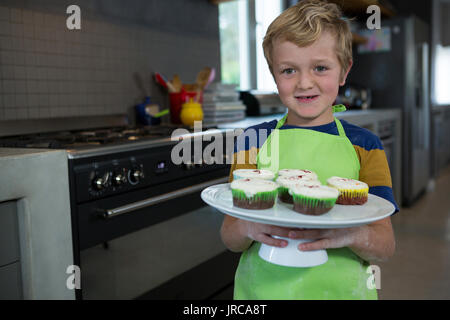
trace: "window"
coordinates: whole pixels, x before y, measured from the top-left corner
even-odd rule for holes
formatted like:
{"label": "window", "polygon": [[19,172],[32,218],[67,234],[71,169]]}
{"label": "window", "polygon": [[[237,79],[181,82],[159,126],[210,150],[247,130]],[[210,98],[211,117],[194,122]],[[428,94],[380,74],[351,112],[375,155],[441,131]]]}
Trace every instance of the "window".
{"label": "window", "polygon": [[240,0],[236,1],[226,2],[219,5],[219,20],[221,51],[221,66],[222,82],[237,84],[240,90],[246,90],[255,89],[259,91],[272,92],[277,91],[273,78],[269,70],[263,53],[262,42],[267,29],[270,24],[282,11],[282,0]]}
{"label": "window", "polygon": [[449,69],[450,71],[450,25],[449,21],[450,15],[450,0],[433,0],[433,11],[432,28],[433,32],[432,37],[432,50],[433,54],[432,59],[433,66],[432,73],[432,101],[434,106],[446,105],[450,105],[450,92],[448,89],[448,84],[450,81]]}
{"label": "window", "polygon": [[270,24],[281,12],[281,1],[271,0],[256,0],[255,14],[256,18],[256,52],[257,70],[256,74],[257,78],[257,90],[262,91],[269,91],[276,92],[277,90],[276,86],[265,59],[262,47],[263,39]]}
{"label": "window", "polygon": [[450,46],[444,47],[440,45],[436,45],[436,59],[435,82],[435,105],[450,105],[450,92],[448,89],[448,85],[450,82],[450,77],[449,73],[450,67]]}

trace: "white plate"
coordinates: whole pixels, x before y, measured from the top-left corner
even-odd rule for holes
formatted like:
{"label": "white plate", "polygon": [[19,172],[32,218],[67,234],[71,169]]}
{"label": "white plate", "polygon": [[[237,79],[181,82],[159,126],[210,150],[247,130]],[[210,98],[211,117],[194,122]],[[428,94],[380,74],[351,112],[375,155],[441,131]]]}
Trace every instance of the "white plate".
{"label": "white plate", "polygon": [[294,206],[282,202],[278,200],[273,208],[262,210],[252,210],[244,209],[233,206],[230,183],[211,186],[202,191],[201,196],[206,203],[224,213],[238,218],[255,222],[280,226],[300,228],[340,228],[353,227],[367,224],[387,217],[394,213],[395,209],[394,205],[390,202],[373,194],[369,194],[367,202],[363,205],[335,205],[328,213],[318,216],[306,215],[295,212],[292,208]]}

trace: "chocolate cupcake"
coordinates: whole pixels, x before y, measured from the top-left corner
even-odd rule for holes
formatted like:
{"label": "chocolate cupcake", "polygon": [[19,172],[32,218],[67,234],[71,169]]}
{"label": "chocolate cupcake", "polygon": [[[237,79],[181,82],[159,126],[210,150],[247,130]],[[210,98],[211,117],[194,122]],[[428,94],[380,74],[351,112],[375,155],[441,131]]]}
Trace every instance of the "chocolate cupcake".
{"label": "chocolate cupcake", "polygon": [[294,206],[293,210],[301,214],[312,215],[321,215],[331,210],[335,204],[337,199],[339,195],[339,191],[337,189],[326,186],[298,186],[294,185],[289,189],[291,194],[293,198]]}
{"label": "chocolate cupcake", "polygon": [[275,175],[272,171],[265,169],[238,169],[233,171],[233,178],[234,180],[241,179],[252,178],[256,178],[265,180],[269,180],[273,181],[275,177]]}
{"label": "chocolate cupcake", "polygon": [[249,209],[256,209],[256,210],[273,208],[277,197],[277,193],[278,186],[275,182],[261,179],[247,178],[235,180],[230,184],[233,200],[233,205],[240,208]]}
{"label": "chocolate cupcake", "polygon": [[292,196],[289,192],[289,188],[295,185],[302,186],[319,186],[321,185],[320,181],[316,180],[311,176],[305,175],[301,175],[299,176],[280,176],[276,179],[276,183],[279,185],[278,192],[278,196],[281,201],[292,204],[293,202]]}
{"label": "chocolate cupcake", "polygon": [[328,186],[335,188],[340,192],[339,198],[337,200],[336,204],[349,205],[361,205],[367,202],[368,198],[368,194],[369,188],[367,184],[363,182],[357,180],[339,177],[332,177],[327,180]]}

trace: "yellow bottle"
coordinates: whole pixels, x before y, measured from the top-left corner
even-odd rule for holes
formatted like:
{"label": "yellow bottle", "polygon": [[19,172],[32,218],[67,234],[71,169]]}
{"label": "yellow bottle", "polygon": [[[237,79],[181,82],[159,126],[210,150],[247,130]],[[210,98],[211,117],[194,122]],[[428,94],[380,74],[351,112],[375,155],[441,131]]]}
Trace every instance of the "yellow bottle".
{"label": "yellow bottle", "polygon": [[202,121],[203,119],[203,113],[202,108],[200,103],[194,102],[192,98],[190,98],[189,101],[183,104],[180,116],[180,118],[183,124],[189,126],[194,126],[194,122],[197,121]]}

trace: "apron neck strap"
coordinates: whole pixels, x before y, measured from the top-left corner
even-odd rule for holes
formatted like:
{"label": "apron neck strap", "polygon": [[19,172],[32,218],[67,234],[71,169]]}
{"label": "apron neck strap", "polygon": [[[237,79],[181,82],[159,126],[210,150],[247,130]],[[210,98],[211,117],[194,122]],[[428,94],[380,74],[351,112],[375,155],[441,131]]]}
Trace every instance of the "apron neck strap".
{"label": "apron neck strap", "polygon": [[287,112],[286,114],[283,118],[279,120],[275,129],[279,129],[283,126],[286,121],[288,114]]}
{"label": "apron neck strap", "polygon": [[346,135],[341,122],[340,121],[340,120],[335,117],[335,122],[338,130],[339,136],[344,137],[346,137]]}
{"label": "apron neck strap", "polygon": [[[339,136],[344,137],[346,136],[345,132],[341,123],[335,116],[334,119],[338,130]],[[283,118],[279,120],[275,129],[279,129],[285,124],[288,114],[288,112]]]}

